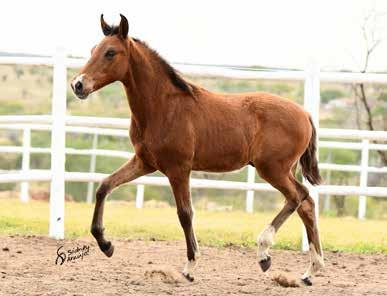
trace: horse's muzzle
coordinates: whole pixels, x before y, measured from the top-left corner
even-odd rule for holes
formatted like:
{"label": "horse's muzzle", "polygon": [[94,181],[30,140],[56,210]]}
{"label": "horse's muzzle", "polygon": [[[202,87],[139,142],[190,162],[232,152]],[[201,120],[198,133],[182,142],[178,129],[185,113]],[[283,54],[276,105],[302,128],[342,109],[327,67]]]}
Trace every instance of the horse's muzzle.
{"label": "horse's muzzle", "polygon": [[71,87],[75,95],[80,99],[86,99],[88,95],[88,92],[85,91],[83,80],[83,75],[79,75],[81,76],[75,77],[71,83]]}

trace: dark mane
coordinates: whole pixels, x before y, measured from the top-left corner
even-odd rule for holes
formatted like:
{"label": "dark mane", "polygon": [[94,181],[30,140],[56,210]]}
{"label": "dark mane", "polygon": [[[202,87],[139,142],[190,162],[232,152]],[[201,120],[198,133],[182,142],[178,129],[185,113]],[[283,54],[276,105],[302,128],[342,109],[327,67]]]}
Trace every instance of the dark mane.
{"label": "dark mane", "polygon": [[[150,52],[152,56],[158,60],[168,76],[174,86],[186,93],[190,94],[191,96],[195,97],[193,92],[196,87],[191,83],[187,81],[179,74],[177,70],[172,67],[158,52],[148,46],[145,42],[141,40],[136,38],[131,39],[144,47]],[[117,35],[119,31],[119,26],[111,26],[109,34],[110,36]]]}
{"label": "dark mane", "polygon": [[146,48],[148,49],[152,56],[156,58],[160,63],[163,68],[170,79],[173,85],[184,92],[194,96],[193,91],[195,88],[195,86],[187,81],[179,74],[177,70],[172,67],[158,52],[148,46],[145,42],[140,40],[136,38],[132,38],[135,42],[140,44]]}
{"label": "dark mane", "polygon": [[[177,70],[172,67],[158,52],[148,46],[145,42],[140,40],[136,38],[132,38],[136,43],[140,44],[146,48],[151,54],[154,57],[159,61],[162,67],[165,71],[173,85],[182,91],[189,94],[194,97],[194,93],[193,92],[196,87],[192,84],[188,82],[179,74]],[[116,26],[112,26],[111,29],[110,35],[114,35],[118,34],[118,32],[119,28]]]}
{"label": "dark mane", "polygon": [[[194,92],[195,86],[187,81],[179,74],[177,70],[170,65],[158,52],[148,46],[145,42],[141,40],[136,38],[132,38],[132,40],[143,46],[150,52],[152,56],[158,60],[168,76],[174,86],[186,93],[187,93],[194,97]],[[111,26],[110,36],[117,35],[119,30],[119,26]]]}

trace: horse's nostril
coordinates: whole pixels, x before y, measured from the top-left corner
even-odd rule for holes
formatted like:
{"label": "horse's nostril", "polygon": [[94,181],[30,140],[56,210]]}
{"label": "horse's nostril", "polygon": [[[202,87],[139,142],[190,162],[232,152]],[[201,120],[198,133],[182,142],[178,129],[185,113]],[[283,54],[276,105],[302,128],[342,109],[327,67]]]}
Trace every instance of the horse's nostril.
{"label": "horse's nostril", "polygon": [[77,92],[81,92],[83,88],[82,82],[78,81],[78,83],[77,81],[75,85],[75,89]]}

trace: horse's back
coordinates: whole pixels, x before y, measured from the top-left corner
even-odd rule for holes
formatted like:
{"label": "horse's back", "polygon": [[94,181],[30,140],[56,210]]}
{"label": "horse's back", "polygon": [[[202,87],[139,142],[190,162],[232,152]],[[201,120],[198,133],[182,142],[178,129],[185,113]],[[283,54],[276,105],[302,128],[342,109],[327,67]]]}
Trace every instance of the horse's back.
{"label": "horse's back", "polygon": [[212,93],[207,93],[207,98],[204,99],[204,106],[202,115],[206,113],[208,117],[220,124],[225,124],[228,126],[236,128],[243,128],[251,131],[245,134],[252,134],[262,131],[269,132],[277,128],[289,133],[294,133],[294,136],[306,134],[310,133],[309,115],[302,106],[286,98],[265,92],[252,92],[250,93],[236,93],[232,94]]}
{"label": "horse's back", "polygon": [[195,155],[196,169],[203,170],[225,171],[242,167],[250,162],[257,162],[271,158],[287,158],[291,159],[300,157],[309,142],[311,132],[308,113],[299,105],[287,99],[272,94],[260,92],[250,93],[225,94],[205,92],[202,98],[198,100],[198,113],[194,115],[196,130],[196,150]]}

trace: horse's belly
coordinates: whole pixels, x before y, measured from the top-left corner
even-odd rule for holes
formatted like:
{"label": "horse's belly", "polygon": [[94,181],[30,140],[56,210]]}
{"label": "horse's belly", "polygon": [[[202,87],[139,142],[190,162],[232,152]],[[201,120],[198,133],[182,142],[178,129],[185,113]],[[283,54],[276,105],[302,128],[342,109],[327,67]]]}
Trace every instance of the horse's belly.
{"label": "horse's belly", "polygon": [[224,147],[219,146],[217,147],[208,147],[207,151],[197,151],[195,154],[193,166],[193,170],[196,170],[212,172],[224,172],[236,170],[241,168],[248,164],[248,149],[242,145],[240,147],[236,146],[231,149]]}

